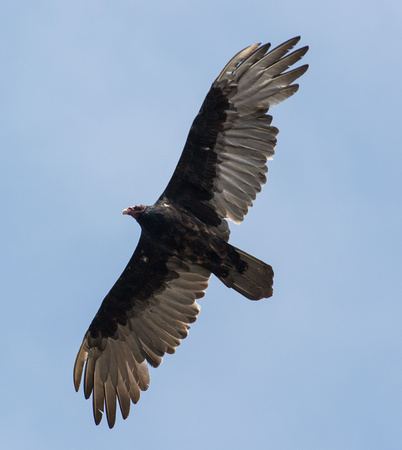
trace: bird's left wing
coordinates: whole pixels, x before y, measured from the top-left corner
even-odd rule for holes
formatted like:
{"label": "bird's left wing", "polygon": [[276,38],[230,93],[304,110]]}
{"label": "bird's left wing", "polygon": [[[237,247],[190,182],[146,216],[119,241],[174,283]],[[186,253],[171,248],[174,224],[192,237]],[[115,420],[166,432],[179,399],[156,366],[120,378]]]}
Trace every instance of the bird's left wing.
{"label": "bird's left wing", "polygon": [[286,72],[288,68],[301,59],[309,48],[305,47],[289,53],[301,38],[295,37],[268,52],[270,44],[259,46],[254,44],[240,52],[232,58],[215,81],[206,97],[199,113],[192,124],[184,149],[174,173],[160,200],[167,199],[188,209],[200,219],[211,225],[219,225],[224,217],[236,222],[242,221],[266,180],[267,160],[273,156],[278,129],[271,125],[272,116],[266,114],[269,108],[285,100],[297,91],[299,85],[291,84],[307,70],[307,64]]}
{"label": "bird's left wing", "polygon": [[124,420],[129,415],[130,401],[136,403],[139,399],[141,390],[147,390],[150,380],[147,362],[154,367],[159,366],[165,353],[174,353],[181,340],[187,336],[190,323],[195,321],[200,308],[195,299],[203,297],[209,281],[210,272],[202,267],[186,263],[173,256],[167,254],[142,235],[137,248],[124,271],[104,300],[99,310],[85,335],[74,366],[74,387],[78,391],[85,364],[83,385],[85,397],[93,396],[93,411],[96,424],[100,423],[105,407],[108,424],[111,429],[115,422],[117,397]]}

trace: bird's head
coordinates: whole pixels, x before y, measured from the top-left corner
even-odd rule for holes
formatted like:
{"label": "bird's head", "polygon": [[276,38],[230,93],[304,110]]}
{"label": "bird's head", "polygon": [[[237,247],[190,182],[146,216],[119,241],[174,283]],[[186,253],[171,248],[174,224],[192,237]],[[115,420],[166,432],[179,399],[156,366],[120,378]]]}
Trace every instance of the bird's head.
{"label": "bird's head", "polygon": [[147,208],[146,206],[142,205],[138,205],[129,207],[128,208],[123,210],[123,214],[132,216],[134,219],[138,219],[138,218]]}

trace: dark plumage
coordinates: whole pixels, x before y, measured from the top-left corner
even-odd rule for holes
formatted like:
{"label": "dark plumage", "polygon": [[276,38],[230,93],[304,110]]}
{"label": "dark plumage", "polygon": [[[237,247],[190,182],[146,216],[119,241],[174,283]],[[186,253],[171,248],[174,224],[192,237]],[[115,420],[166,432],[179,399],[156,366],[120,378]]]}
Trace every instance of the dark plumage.
{"label": "dark plumage", "polygon": [[154,367],[159,366],[165,353],[174,353],[181,340],[187,336],[190,323],[196,320],[199,309],[196,300],[204,296],[211,272],[225,284],[253,301],[272,296],[273,272],[271,266],[230,245],[227,218],[237,223],[242,221],[266,180],[267,160],[273,156],[278,130],[271,125],[272,117],[266,114],[269,108],[283,101],[297,91],[298,85],[292,83],[308,69],[307,64],[284,73],[308,51],[307,46],[288,54],[300,38],[296,37],[268,52],[270,44],[249,46],[232,58],[213,84],[190,130],[184,149],[174,173],[164,192],[153,206],[138,205],[122,211],[135,218],[142,228],[141,238],[133,255],[124,271],[103,301],[85,336],[76,360],[74,370],[74,385],[78,391],[84,367],[84,392],[86,399],[92,395],[95,423],[99,424],[105,407],[109,427],[114,427],[117,398],[124,419],[128,416],[131,402],[137,403],[141,390],[147,390],[150,381],[147,362]]}

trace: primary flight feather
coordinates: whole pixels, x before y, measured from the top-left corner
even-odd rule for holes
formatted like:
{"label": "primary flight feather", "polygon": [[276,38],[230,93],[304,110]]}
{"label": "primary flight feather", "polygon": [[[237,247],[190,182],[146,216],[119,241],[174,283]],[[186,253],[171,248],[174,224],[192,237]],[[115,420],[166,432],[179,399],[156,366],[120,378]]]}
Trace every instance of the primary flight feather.
{"label": "primary flight feather", "polygon": [[196,320],[199,310],[196,300],[204,296],[211,272],[225,284],[252,301],[272,296],[273,274],[272,267],[228,243],[230,231],[226,219],[238,223],[242,221],[266,180],[267,162],[274,154],[278,129],[271,125],[272,117],[266,114],[269,108],[285,100],[297,91],[299,85],[291,84],[306,71],[308,66],[304,65],[292,70],[285,71],[304,56],[309,47],[304,47],[289,53],[301,38],[296,37],[269,51],[270,44],[249,46],[232,58],[212,85],[197,116],[192,125],[182,154],[168,186],[155,204],[151,206],[138,205],[124,210],[123,214],[131,215],[140,224],[142,231],[138,245],[125,270],[107,295],[84,337],[74,365],[74,386],[78,390],[84,370],[83,385],[85,397],[89,398],[92,393],[95,423],[99,425],[105,408],[109,428],[115,425],[117,401],[124,419],[128,417],[131,402],[138,403],[141,391],[147,390],[150,380],[147,363],[154,367],[159,366],[165,353],[174,353],[175,349],[188,334],[189,324]]}

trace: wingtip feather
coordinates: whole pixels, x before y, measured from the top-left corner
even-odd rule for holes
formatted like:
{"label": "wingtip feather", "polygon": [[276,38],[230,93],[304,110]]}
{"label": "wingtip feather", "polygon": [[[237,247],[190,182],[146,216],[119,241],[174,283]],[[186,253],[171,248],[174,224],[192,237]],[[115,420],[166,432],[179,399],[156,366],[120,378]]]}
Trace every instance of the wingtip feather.
{"label": "wingtip feather", "polygon": [[83,370],[84,364],[88,357],[88,351],[84,349],[84,346],[86,346],[87,341],[85,337],[76,358],[74,366],[73,374],[74,386],[77,393],[78,391],[80,386]]}

